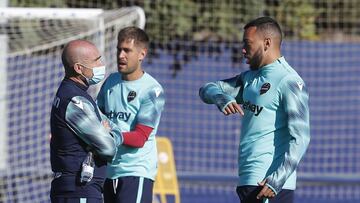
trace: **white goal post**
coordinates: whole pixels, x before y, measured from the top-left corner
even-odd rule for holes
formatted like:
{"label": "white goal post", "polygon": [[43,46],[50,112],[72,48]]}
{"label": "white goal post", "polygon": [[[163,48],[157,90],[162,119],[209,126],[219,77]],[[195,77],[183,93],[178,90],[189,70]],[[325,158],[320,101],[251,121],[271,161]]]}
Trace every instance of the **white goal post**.
{"label": "white goal post", "polygon": [[[117,10],[109,11],[105,11],[101,9],[61,8],[0,8],[0,18],[5,19],[17,18],[22,19],[35,19],[62,20],[82,20],[91,21],[93,24],[93,28],[86,33],[82,33],[85,35],[96,30],[104,31],[104,18],[112,13],[120,12],[123,15],[133,15],[128,18],[137,18],[136,25],[144,30],[146,20],[145,18],[145,14],[142,8],[135,6],[131,7],[127,7]],[[82,36],[74,36],[69,38],[58,41],[42,46],[33,47],[32,46],[30,50],[26,49],[19,52],[21,53],[26,52],[32,52],[46,48],[52,46],[63,43],[70,40],[78,38]],[[102,38],[101,38],[98,45],[101,52],[104,47]],[[20,54],[18,52],[11,54]]]}
{"label": "white goal post", "polygon": [[[6,34],[0,34],[0,48],[1,46],[0,53],[0,79],[3,83],[0,87],[0,120],[3,122],[0,122],[0,170],[4,169],[6,167],[7,157],[7,123],[7,116],[6,99],[7,77],[7,61],[6,63],[7,55],[7,38]],[[7,6],[7,1],[1,1],[0,5],[0,9]],[[6,23],[6,19],[2,18],[1,17],[0,24],[1,25]]]}

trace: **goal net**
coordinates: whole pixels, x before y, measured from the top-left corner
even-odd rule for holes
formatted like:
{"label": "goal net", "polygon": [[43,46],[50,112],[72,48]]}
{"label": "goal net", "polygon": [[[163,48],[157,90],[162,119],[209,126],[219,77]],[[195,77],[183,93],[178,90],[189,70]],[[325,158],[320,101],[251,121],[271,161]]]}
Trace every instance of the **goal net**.
{"label": "goal net", "polygon": [[[5,123],[1,129],[0,138],[0,202],[48,202],[51,177],[51,171],[49,157],[49,134],[50,130],[49,119],[52,101],[56,91],[64,75],[63,67],[61,61],[61,52],[65,44],[71,40],[78,39],[86,39],[94,42],[101,51],[108,67],[116,68],[116,53],[117,33],[121,28],[132,25],[144,28],[145,22],[145,13],[140,7],[125,7],[120,9],[103,11],[102,9],[74,9],[12,8],[0,9],[0,17],[5,20],[1,22],[1,49],[6,48],[2,53],[1,57],[5,62],[1,68],[2,89],[1,95],[1,123]],[[98,87],[94,87],[91,91],[93,96]]]}
{"label": "goal net", "polygon": [[[237,160],[241,123],[239,115],[225,117],[213,106],[202,103],[198,96],[198,89],[203,83],[233,76],[249,68],[241,62],[241,55],[243,26],[247,21],[266,14],[277,19],[284,31],[282,54],[303,78],[309,88],[310,98],[311,140],[309,148],[299,167],[298,174],[299,179],[295,196],[296,202],[339,203],[360,201],[360,91],[358,83],[360,72],[360,28],[358,20],[360,16],[360,0],[268,0],[264,1],[236,0],[126,0],[119,1],[104,0],[38,0],[51,7],[77,7],[113,9],[123,6],[139,5],[146,11],[146,32],[150,35],[151,47],[143,65],[145,70],[155,77],[165,88],[166,103],[159,128],[158,135],[166,136],[172,140],[182,201],[202,203],[238,202],[234,189],[237,182]],[[129,21],[127,17],[105,11],[104,32],[97,27],[93,28],[94,21],[72,19],[44,18],[30,19],[18,18],[6,18],[6,23],[0,21],[2,34],[6,34],[8,43],[6,72],[1,69],[0,82],[7,73],[6,98],[6,109],[2,108],[4,99],[0,99],[1,126],[7,117],[7,136],[0,136],[0,153],[6,150],[7,158],[0,156],[0,201],[25,202],[33,197],[37,203],[47,199],[50,179],[48,153],[49,144],[46,138],[49,132],[49,112],[53,95],[63,75],[60,54],[63,44],[72,37],[81,37],[94,41],[104,51],[108,71],[115,71],[116,29]],[[25,4],[26,0],[11,0],[19,5]],[[6,92],[0,89],[0,98]]]}

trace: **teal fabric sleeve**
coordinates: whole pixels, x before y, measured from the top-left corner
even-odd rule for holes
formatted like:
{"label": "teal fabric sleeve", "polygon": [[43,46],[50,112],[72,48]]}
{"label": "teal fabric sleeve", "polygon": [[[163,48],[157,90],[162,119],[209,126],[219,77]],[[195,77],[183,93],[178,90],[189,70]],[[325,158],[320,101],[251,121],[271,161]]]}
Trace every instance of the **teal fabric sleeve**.
{"label": "teal fabric sleeve", "polygon": [[154,88],[148,88],[150,89],[145,92],[147,92],[145,97],[143,98],[141,102],[141,106],[137,115],[137,120],[139,124],[141,124],[154,128],[159,122],[162,110],[163,110],[165,103],[165,99],[164,92],[161,87],[156,87]]}
{"label": "teal fabric sleeve", "polygon": [[228,104],[233,102],[242,103],[242,84],[241,75],[239,75],[232,78],[227,79],[208,83],[201,87],[199,91],[199,95],[203,102],[207,103],[208,104],[215,104],[221,112],[225,109]]}
{"label": "teal fabric sleeve", "polygon": [[120,137],[121,133],[120,131],[113,131],[114,138],[102,124],[97,116],[94,108],[90,101],[85,98],[80,96],[77,96],[72,98],[67,107],[66,112],[65,119],[68,125],[89,147],[93,151],[99,156],[107,160],[112,160],[112,159],[116,152],[116,148],[121,139]]}
{"label": "teal fabric sleeve", "polygon": [[283,161],[276,171],[275,171],[267,177],[267,184],[277,193],[281,190],[288,177],[295,171],[309,144],[310,140],[310,135],[309,112],[308,102],[309,96],[305,85],[301,78],[294,76],[289,76],[283,79],[282,84],[279,91],[282,92],[282,105],[283,105],[288,118],[288,130],[291,138],[288,151],[285,153],[285,157]]}

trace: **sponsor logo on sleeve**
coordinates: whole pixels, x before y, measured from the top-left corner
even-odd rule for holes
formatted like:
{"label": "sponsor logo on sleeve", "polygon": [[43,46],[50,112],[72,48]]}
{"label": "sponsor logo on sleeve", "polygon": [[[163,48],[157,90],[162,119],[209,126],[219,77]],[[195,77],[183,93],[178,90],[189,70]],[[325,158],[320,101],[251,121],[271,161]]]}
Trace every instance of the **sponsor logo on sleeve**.
{"label": "sponsor logo on sleeve", "polygon": [[162,90],[160,88],[156,88],[154,89],[155,93],[155,96],[158,97],[160,96],[158,95],[160,95]]}
{"label": "sponsor logo on sleeve", "polygon": [[302,91],[304,85],[301,81],[297,81],[297,84],[300,90]]}
{"label": "sponsor logo on sleeve", "polygon": [[80,100],[76,99],[72,99],[72,103],[73,102],[75,106],[79,107],[80,109],[84,109],[83,104],[84,103]]}

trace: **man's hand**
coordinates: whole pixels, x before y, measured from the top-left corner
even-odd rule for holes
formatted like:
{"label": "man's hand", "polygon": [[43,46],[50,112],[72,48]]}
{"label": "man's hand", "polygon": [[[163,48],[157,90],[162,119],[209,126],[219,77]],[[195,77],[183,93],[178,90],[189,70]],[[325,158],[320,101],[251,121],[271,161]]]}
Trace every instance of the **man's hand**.
{"label": "man's hand", "polygon": [[109,133],[111,131],[111,127],[108,121],[106,120],[102,120],[101,122],[102,124]]}
{"label": "man's hand", "polygon": [[233,102],[229,104],[224,108],[223,112],[225,116],[226,115],[234,114],[238,113],[243,116],[244,114],[243,110],[241,109],[240,105],[235,102]]}
{"label": "man's hand", "polygon": [[257,196],[257,199],[268,198],[273,198],[275,195],[274,191],[266,185],[266,179],[262,181],[263,182],[258,183],[258,185],[263,187],[262,189]]}

